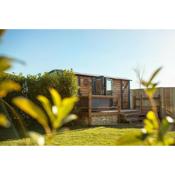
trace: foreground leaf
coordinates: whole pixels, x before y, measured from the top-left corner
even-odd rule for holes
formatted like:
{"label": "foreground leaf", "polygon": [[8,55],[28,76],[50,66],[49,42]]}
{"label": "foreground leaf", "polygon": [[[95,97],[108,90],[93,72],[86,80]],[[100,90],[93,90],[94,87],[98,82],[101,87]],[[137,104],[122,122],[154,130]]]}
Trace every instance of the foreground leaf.
{"label": "foreground leaf", "polygon": [[45,144],[45,137],[42,135],[36,132],[29,132],[29,136],[34,144],[36,144],[40,146],[46,145]]}
{"label": "foreground leaf", "polygon": [[25,62],[18,59],[12,58],[7,56],[1,55],[0,58],[0,71],[1,73],[10,68],[12,64],[12,62],[16,62],[19,63],[23,65],[25,65]]}
{"label": "foreground leaf", "polygon": [[2,81],[4,82],[0,83],[0,97],[4,97],[10,92],[15,91],[19,91],[21,88],[19,84],[15,82],[10,80],[5,80],[7,81]]}
{"label": "foreground leaf", "polygon": [[11,66],[11,59],[7,58],[9,57],[4,56],[0,56],[0,72],[2,72],[10,68]]}
{"label": "foreground leaf", "polygon": [[157,118],[154,112],[150,111],[147,113],[147,116],[145,120],[144,121],[144,127],[147,133],[152,133],[159,128],[159,123]]}
{"label": "foreground leaf", "polygon": [[69,97],[71,98],[67,98],[63,99],[63,100],[60,107],[58,109],[57,120],[56,118],[55,124],[55,128],[57,128],[61,126],[62,124],[62,122],[68,115],[72,110],[75,104],[78,100],[78,98],[76,97]]}
{"label": "foreground leaf", "polygon": [[63,118],[62,124],[65,124],[72,121],[77,119],[78,117],[74,114],[72,114],[70,115],[64,119]]}
{"label": "foreground leaf", "polygon": [[0,114],[0,126],[2,126],[8,128],[10,125],[10,123],[4,114]]}
{"label": "foreground leaf", "polygon": [[47,128],[49,128],[47,118],[43,110],[41,109],[31,101],[29,99],[22,97],[17,97],[13,99],[12,102],[19,108],[28,114],[39,122],[45,129],[46,131],[50,130]]}
{"label": "foreground leaf", "polygon": [[0,38],[3,34],[4,36],[5,30],[6,29],[0,29]]}
{"label": "foreground leaf", "polygon": [[159,138],[160,140],[164,139],[165,136],[170,129],[171,129],[172,125],[173,123],[174,125],[174,120],[170,117],[169,116],[164,118],[163,117],[160,127],[159,134]]}
{"label": "foreground leaf", "polygon": [[59,93],[53,88],[50,88],[49,91],[51,95],[54,105],[58,107],[61,105],[61,97]]}
{"label": "foreground leaf", "polygon": [[50,119],[52,124],[54,123],[55,117],[52,111],[52,107],[49,101],[45,96],[39,95],[37,98],[41,103],[44,109],[47,113]]}
{"label": "foreground leaf", "polygon": [[162,69],[162,67],[159,67],[159,68],[155,70],[153,74],[151,76],[148,82],[148,84],[151,84],[153,80]]}

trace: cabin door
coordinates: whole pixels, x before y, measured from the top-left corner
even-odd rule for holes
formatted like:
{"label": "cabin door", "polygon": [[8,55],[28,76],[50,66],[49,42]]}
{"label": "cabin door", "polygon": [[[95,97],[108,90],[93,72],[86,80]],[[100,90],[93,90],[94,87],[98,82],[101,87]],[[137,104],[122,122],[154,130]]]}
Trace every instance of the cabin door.
{"label": "cabin door", "polygon": [[104,95],[105,93],[105,78],[102,76],[98,77],[94,77],[92,80],[92,91],[93,95]]}

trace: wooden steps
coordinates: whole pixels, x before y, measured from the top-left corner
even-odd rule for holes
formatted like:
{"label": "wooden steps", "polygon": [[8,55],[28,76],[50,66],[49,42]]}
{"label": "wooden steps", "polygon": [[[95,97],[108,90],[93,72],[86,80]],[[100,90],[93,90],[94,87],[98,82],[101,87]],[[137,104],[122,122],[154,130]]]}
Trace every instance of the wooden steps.
{"label": "wooden steps", "polygon": [[145,117],[146,113],[145,113],[138,111],[134,111],[132,112],[121,112],[120,115],[120,122],[133,123],[139,123],[143,121]]}

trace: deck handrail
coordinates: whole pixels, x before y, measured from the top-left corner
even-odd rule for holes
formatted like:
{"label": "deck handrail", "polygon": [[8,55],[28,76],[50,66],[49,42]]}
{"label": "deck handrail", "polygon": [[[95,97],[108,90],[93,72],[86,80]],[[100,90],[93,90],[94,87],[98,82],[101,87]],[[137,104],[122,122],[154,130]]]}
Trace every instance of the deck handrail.
{"label": "deck handrail", "polygon": [[[116,98],[116,96],[102,95],[91,95],[91,98],[101,98],[108,99],[112,99]],[[81,96],[78,97],[80,98],[88,98],[89,96],[88,94],[87,96],[85,95]]]}
{"label": "deck handrail", "polygon": [[[87,108],[86,106],[82,106],[81,109],[87,109],[88,115],[88,122],[90,126],[91,124],[91,117],[93,116],[94,110],[101,110],[105,109],[107,110],[116,109],[116,112],[117,110],[119,114],[121,111],[121,96],[119,95],[113,96],[115,95],[94,95],[93,96],[92,91],[90,87],[89,92],[87,95],[79,95],[79,98],[83,100],[87,100],[86,105],[87,103]],[[93,99],[109,99],[117,101],[115,102],[117,103],[113,106],[107,106],[93,107],[92,105],[93,103]]]}

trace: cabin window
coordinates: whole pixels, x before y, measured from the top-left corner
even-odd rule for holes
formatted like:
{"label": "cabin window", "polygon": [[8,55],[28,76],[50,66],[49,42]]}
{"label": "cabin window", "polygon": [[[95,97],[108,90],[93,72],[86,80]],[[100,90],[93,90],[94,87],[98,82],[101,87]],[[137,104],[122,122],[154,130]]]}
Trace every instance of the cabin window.
{"label": "cabin window", "polygon": [[93,77],[92,80],[92,91],[93,95],[105,95],[105,86],[104,82],[105,84],[104,80],[105,80],[103,76],[98,76],[100,77]]}
{"label": "cabin window", "polygon": [[112,79],[106,79],[106,95],[112,95]]}

